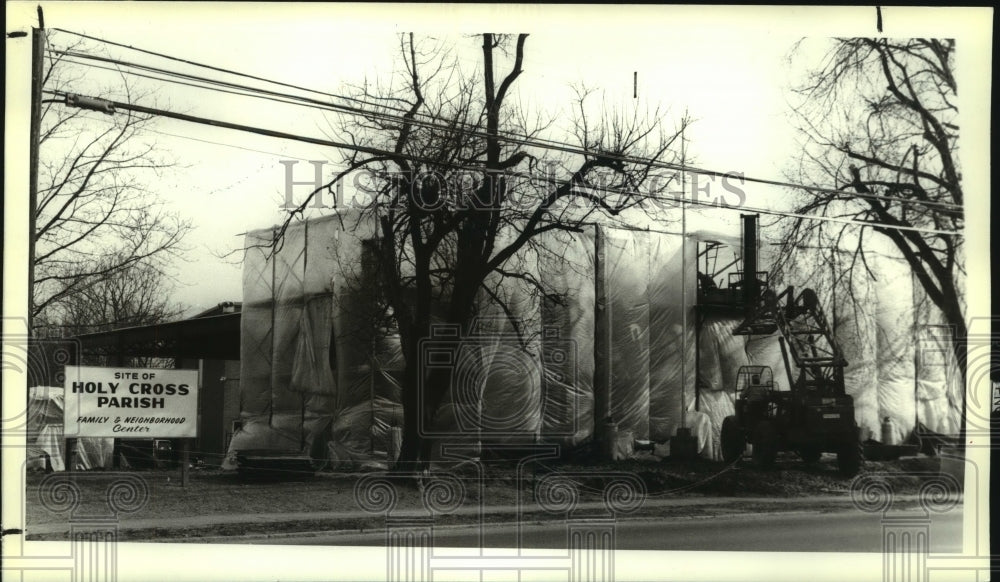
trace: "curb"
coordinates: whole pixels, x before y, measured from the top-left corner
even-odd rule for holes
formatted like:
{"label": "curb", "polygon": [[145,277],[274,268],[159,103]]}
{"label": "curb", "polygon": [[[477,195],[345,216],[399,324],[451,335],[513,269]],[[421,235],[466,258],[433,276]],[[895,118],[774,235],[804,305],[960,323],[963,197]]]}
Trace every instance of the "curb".
{"label": "curb", "polygon": [[[162,542],[166,543],[176,542],[183,543],[252,543],[260,541],[331,536],[337,536],[386,535],[385,529],[362,530],[340,529],[327,529],[296,532],[287,532],[264,534],[246,534],[234,536],[208,536],[181,538],[171,538]],[[756,512],[746,512],[727,515],[725,517],[733,519],[751,519],[772,516],[808,515],[812,514],[841,513],[852,508],[843,507],[835,509],[796,509],[788,511]],[[681,515],[665,517],[623,517],[615,521],[619,523],[659,521],[665,520],[676,521],[698,521],[718,518],[720,515]],[[509,521],[488,523],[489,527],[497,528],[523,526],[544,526],[548,523],[536,518],[525,522]],[[474,522],[433,526],[436,531],[451,531],[475,528],[479,525]],[[154,540],[137,539],[128,541],[142,542]],[[331,543],[334,547],[339,544]]]}
{"label": "curb", "polygon": [[[285,524],[315,521],[384,520],[382,515],[357,511],[326,515],[311,513],[300,513],[256,515],[222,515],[220,520],[184,524],[182,518],[166,525],[154,523],[139,525],[140,520],[119,522],[118,530],[129,538],[125,541],[206,542],[247,541],[340,534],[361,535],[378,532],[385,533],[384,526],[373,529],[328,529],[273,533],[260,533],[182,537],[142,536],[144,532],[207,528],[229,525],[268,523],[277,526]],[[717,513],[708,515],[682,515],[656,516],[624,514],[617,518],[623,521],[645,521],[658,519],[689,520],[713,518],[734,504],[761,504],[773,507],[771,511],[734,512],[725,516],[738,518],[796,514],[850,511],[857,508],[849,495],[837,496],[783,498],[668,498],[647,500],[641,509],[652,510],[665,508],[686,509],[693,511],[715,509]],[[463,508],[448,515],[473,517],[481,512],[485,516],[506,518],[510,521],[490,522],[491,527],[517,524],[516,515],[511,506],[489,506],[481,509],[476,507]],[[27,528],[26,534],[30,536],[63,534],[69,531],[69,524],[44,524],[36,528]],[[577,505],[576,512],[607,508],[603,502],[587,502]],[[540,510],[526,512],[523,523],[540,524],[546,521],[539,518]],[[437,528],[464,528],[477,526],[477,522],[441,524]],[[907,503],[919,502],[920,495],[899,495],[897,501]],[[413,515],[426,515],[418,510],[412,510]],[[960,495],[957,502],[963,503]],[[560,519],[553,514],[552,519]]]}
{"label": "curb", "polygon": [[[341,529],[305,530],[297,532],[267,533],[256,533],[240,535],[215,535],[192,537],[142,537],[142,532],[185,530],[244,524],[257,525],[264,523],[276,526],[291,523],[327,521],[385,520],[382,514],[353,511],[325,515],[321,513],[253,514],[233,514],[219,515],[215,521],[208,516],[194,516],[190,519],[180,518],[166,518],[160,525],[150,519],[119,521],[118,531],[130,537],[137,534],[136,538],[124,541],[141,541],[161,539],[172,542],[247,539],[278,539],[285,537],[320,535],[332,532],[361,534],[386,530]],[[691,515],[645,516],[641,512],[665,508],[686,509],[693,511],[715,509],[721,511],[735,504],[761,504],[773,507],[772,511],[737,512],[729,515],[734,517],[772,515],[778,514],[838,512],[857,508],[849,495],[833,496],[779,498],[769,497],[754,497],[671,498],[647,499],[636,513],[624,514],[618,518],[624,521],[636,521],[656,519],[706,519],[718,515]],[[447,515],[473,517],[482,512],[484,517],[509,516],[510,522],[490,522],[490,525],[515,524],[516,511],[510,506],[488,506],[483,508],[463,507]],[[50,523],[24,529],[28,537],[49,536],[69,533],[69,523]],[[603,501],[588,501],[577,505],[574,511],[586,511],[607,508]],[[527,512],[522,523],[543,523],[538,515],[545,512],[533,507]],[[898,495],[897,501],[907,503],[920,501],[920,495]],[[436,527],[472,527],[476,522],[443,524]],[[426,512],[416,509],[403,511],[408,514],[426,516]],[[802,505],[833,505],[833,508],[813,509]],[[551,519],[560,519],[556,514]],[[957,502],[963,502],[960,495]]]}

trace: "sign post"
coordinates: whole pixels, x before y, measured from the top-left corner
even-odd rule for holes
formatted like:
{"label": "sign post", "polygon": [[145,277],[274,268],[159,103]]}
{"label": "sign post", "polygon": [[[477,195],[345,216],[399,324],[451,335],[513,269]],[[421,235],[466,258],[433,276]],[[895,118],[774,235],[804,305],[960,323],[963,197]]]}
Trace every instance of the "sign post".
{"label": "sign post", "polygon": [[181,464],[181,487],[187,487],[189,482],[190,449],[190,439],[184,439],[182,443]]}
{"label": "sign post", "polygon": [[120,367],[66,366],[64,434],[67,438],[92,437],[135,438],[183,438],[181,473],[182,486],[187,486],[190,439],[197,437],[199,371],[195,370],[163,369],[145,369]]}

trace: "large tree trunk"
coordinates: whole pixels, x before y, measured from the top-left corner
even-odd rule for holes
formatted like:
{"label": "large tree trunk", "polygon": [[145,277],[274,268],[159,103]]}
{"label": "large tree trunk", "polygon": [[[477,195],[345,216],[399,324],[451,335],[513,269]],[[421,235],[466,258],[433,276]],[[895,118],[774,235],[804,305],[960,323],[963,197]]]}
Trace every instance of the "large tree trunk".
{"label": "large tree trunk", "polygon": [[406,342],[414,346],[409,348],[404,347],[404,358],[405,362],[404,381],[402,389],[402,400],[404,421],[402,442],[399,456],[394,467],[395,471],[404,473],[422,470],[419,465],[421,454],[421,436],[419,430],[419,417],[422,413],[422,408],[419,397],[418,387],[420,370],[419,358],[415,348],[417,342]]}
{"label": "large tree trunk", "polygon": [[[427,468],[433,451],[434,439],[427,438],[420,427],[431,427],[435,416],[451,389],[452,369],[445,367],[424,368],[419,339],[431,337],[431,324],[427,322],[422,325],[415,326],[404,350],[405,360],[405,383],[403,387],[404,428],[402,445],[396,469],[400,471],[421,471]],[[447,319],[450,324],[457,325],[463,334],[467,334],[475,295],[474,290],[479,285],[465,280],[454,289]]]}
{"label": "large tree trunk", "polygon": [[964,447],[966,431],[966,405],[967,401],[966,388],[966,379],[968,368],[968,328],[960,307],[956,304],[943,309],[946,320],[953,328],[952,346],[960,378],[960,384],[962,391],[961,416],[959,427],[959,438]]}
{"label": "large tree trunk", "polygon": [[421,364],[422,359],[417,348],[406,356],[405,384],[403,388],[404,427],[402,444],[399,458],[395,469],[402,472],[419,471],[426,469],[430,461],[435,440],[426,435],[426,430],[433,426],[434,418],[451,387],[452,376],[451,369],[444,367],[425,370]]}

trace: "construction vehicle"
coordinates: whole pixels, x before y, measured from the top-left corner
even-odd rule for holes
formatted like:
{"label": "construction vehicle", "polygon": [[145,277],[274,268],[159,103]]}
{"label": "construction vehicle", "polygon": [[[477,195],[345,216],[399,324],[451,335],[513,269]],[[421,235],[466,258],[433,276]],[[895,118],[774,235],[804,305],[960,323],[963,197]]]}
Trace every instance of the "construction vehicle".
{"label": "construction vehicle", "polygon": [[752,457],[762,466],[772,465],[779,451],[796,451],[805,462],[816,462],[824,452],[836,453],[839,471],[846,476],[853,476],[862,468],[864,457],[859,430],[855,420],[853,398],[845,392],[844,369],[848,364],[834,338],[815,292],[809,288],[798,292],[791,285],[778,294],[768,286],[767,273],[757,271],[757,215],[743,215],[743,275],[729,285],[731,289],[739,289],[743,320],[732,332],[736,335],[768,335],[777,332],[790,390],[779,391],[768,366],[744,366],[739,369],[735,391],[735,414],[724,419],[721,432],[721,447],[724,460],[731,462],[743,456],[747,442],[752,446]]}

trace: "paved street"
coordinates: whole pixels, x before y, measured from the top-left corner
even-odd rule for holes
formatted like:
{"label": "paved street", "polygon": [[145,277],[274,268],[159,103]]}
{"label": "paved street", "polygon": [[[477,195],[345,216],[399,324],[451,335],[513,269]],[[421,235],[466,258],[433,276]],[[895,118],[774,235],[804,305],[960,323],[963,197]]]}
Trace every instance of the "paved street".
{"label": "paved street", "polygon": [[[619,522],[616,527],[616,547],[623,550],[712,551],[879,552],[882,548],[883,523],[880,516],[853,511],[833,513],[803,513],[728,517],[640,520]],[[955,552],[961,550],[962,510],[959,506],[949,513],[932,515],[928,522],[932,553]],[[312,545],[381,545],[385,543],[385,532],[369,534],[335,534],[274,539],[268,543]],[[566,527],[562,524],[534,524],[521,527],[522,547],[566,549]],[[436,527],[434,534],[435,544],[441,547],[477,547],[480,543],[478,527]],[[489,525],[481,531],[483,547],[517,547],[517,527],[513,525]],[[902,514],[919,519],[923,513],[910,511]]]}

